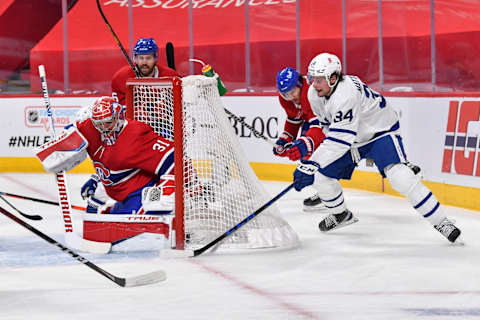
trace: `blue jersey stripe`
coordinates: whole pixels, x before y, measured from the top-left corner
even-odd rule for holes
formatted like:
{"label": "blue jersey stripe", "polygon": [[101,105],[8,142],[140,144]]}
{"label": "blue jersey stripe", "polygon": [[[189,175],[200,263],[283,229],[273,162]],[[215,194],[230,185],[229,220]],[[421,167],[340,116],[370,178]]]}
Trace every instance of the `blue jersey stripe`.
{"label": "blue jersey stripe", "polygon": [[351,145],[351,144],[347,142],[340,139],[332,138],[333,137],[328,137],[324,140],[330,140],[334,142],[346,145],[350,147]]}
{"label": "blue jersey stripe", "polygon": [[333,128],[329,128],[330,133],[331,132],[335,132],[346,133],[356,136],[357,134],[357,132],[351,130],[341,129]]}

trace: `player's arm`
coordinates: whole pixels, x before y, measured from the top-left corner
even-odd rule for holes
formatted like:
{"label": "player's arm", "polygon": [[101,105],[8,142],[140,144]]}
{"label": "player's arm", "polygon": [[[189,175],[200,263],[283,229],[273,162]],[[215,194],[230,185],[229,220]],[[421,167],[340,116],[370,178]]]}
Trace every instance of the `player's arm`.
{"label": "player's arm", "polygon": [[306,94],[305,95],[302,90],[301,104],[302,108],[302,118],[304,119],[305,123],[308,128],[304,135],[295,140],[292,144],[288,150],[287,155],[291,161],[296,161],[302,159],[309,159],[312,154],[318,147],[321,144],[325,137],[319,120],[312,110]]}
{"label": "player's arm", "polygon": [[126,81],[129,76],[128,72],[130,72],[130,69],[126,70],[123,68],[116,72],[112,78],[111,85],[112,92],[116,93],[119,103],[123,105],[125,104],[126,94]]}
{"label": "player's arm", "polygon": [[310,159],[318,163],[323,168],[336,160],[345,154],[345,152],[349,151],[356,137],[359,125],[359,104],[355,96],[349,96],[351,97],[340,98],[335,109],[331,111],[333,118],[326,136],[324,140],[313,154]]}
{"label": "player's arm", "polygon": [[285,152],[293,140],[296,139],[299,130],[303,123],[301,116],[300,118],[301,113],[294,105],[292,101],[287,101],[280,96],[279,97],[279,101],[282,107],[285,111],[287,115],[284,126],[284,130],[277,140],[273,149],[273,153],[278,156],[282,157],[287,155]]}

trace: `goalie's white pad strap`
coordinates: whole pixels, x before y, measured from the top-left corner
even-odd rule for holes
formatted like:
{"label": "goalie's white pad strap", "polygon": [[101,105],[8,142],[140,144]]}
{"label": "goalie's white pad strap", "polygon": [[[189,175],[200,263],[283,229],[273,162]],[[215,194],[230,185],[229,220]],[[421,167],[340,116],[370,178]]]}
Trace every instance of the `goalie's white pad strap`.
{"label": "goalie's white pad strap", "polygon": [[35,154],[47,171],[54,172],[68,171],[82,162],[87,156],[87,152],[88,142],[78,130],[73,125],[60,134],[59,136],[45,144],[35,149]]}

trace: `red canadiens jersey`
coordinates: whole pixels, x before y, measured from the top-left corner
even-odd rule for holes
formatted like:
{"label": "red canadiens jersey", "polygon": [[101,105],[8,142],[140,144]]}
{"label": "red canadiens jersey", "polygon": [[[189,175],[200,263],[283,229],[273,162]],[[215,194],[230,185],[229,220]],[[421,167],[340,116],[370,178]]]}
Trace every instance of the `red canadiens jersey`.
{"label": "red canadiens jersey", "polygon": [[[112,92],[115,92],[117,94],[120,104],[125,105],[126,93],[126,80],[130,78],[134,78],[136,77],[135,73],[129,65],[127,65],[118,70],[114,75],[111,82]],[[158,77],[171,76],[179,76],[179,74],[174,70],[165,66],[157,65],[158,73]]]}
{"label": "red canadiens jersey", "polygon": [[300,105],[296,105],[294,102],[285,100],[280,94],[279,97],[279,101],[287,115],[284,127],[284,132],[288,133],[292,139],[296,139],[300,129],[304,123],[310,123],[309,127],[307,131],[303,133],[304,135],[313,138],[315,149],[322,142],[325,137],[316,117],[311,108],[308,98],[308,90],[310,86],[307,82],[305,78],[302,78],[302,84],[300,100]]}
{"label": "red canadiens jersey", "polygon": [[113,145],[102,144],[100,132],[94,126],[90,119],[87,119],[76,123],[76,126],[89,143],[87,151],[93,163],[96,172],[100,178],[108,195],[116,201],[122,201],[130,194],[146,185],[158,176],[169,172],[173,165],[173,144],[164,139],[155,133],[150,126],[141,122],[134,120],[128,120]]}

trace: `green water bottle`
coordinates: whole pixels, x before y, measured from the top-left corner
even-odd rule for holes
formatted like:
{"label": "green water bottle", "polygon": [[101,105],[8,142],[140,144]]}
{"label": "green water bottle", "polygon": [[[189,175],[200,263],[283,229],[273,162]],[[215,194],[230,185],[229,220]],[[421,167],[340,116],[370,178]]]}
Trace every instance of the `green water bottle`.
{"label": "green water bottle", "polygon": [[208,77],[215,77],[217,80],[217,84],[220,97],[221,96],[223,96],[227,91],[223,83],[218,75],[209,64],[205,64],[204,66],[203,64],[202,71],[203,75],[204,75]]}

